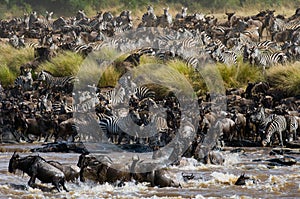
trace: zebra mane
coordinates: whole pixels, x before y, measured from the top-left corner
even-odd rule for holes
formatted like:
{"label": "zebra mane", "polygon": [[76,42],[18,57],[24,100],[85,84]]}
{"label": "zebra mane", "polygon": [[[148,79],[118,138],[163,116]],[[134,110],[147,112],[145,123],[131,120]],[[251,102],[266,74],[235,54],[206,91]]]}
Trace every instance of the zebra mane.
{"label": "zebra mane", "polygon": [[43,70],[40,72],[49,74],[53,76],[53,74],[49,71],[43,69]]}

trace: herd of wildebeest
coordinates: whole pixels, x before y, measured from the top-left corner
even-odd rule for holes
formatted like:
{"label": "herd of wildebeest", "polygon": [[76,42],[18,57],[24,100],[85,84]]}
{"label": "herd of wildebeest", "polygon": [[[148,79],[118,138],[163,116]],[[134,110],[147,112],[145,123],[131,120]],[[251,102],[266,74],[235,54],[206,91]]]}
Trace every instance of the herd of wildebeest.
{"label": "herd of wildebeest", "polygon": [[[82,9],[73,17],[52,19],[52,12],[47,12],[45,17],[34,12],[21,18],[0,21],[0,35],[2,43],[6,42],[16,48],[35,48],[35,59],[20,66],[20,73],[13,85],[5,87],[0,86],[1,111],[0,124],[1,141],[11,143],[41,141],[50,142],[46,151],[56,151],[65,152],[69,144],[93,141],[104,144],[111,143],[121,146],[125,145],[133,151],[141,147],[147,151],[154,151],[153,160],[165,157],[161,149],[168,145],[174,148],[170,156],[166,158],[166,165],[178,163],[183,156],[192,157],[205,163],[222,164],[224,160],[220,153],[213,150],[226,146],[252,147],[267,146],[297,146],[300,119],[299,114],[300,99],[296,96],[289,96],[283,91],[274,89],[268,82],[249,82],[246,89],[238,88],[227,89],[225,95],[209,92],[204,96],[198,96],[196,106],[186,99],[181,99],[171,91],[158,94],[160,87],[136,86],[128,72],[140,65],[140,56],[153,56],[163,62],[175,59],[180,59],[197,72],[208,63],[220,62],[232,67],[236,67],[237,57],[241,56],[244,62],[248,62],[254,67],[268,68],[279,64],[284,65],[298,60],[300,54],[299,41],[300,9],[296,10],[295,14],[289,17],[275,14],[275,10],[264,10],[253,16],[239,16],[234,13],[226,13],[228,20],[219,20],[214,16],[200,13],[188,14],[186,7],[173,18],[165,8],[162,16],[156,16],[152,5],[148,7],[139,24],[134,24],[130,10],[122,11],[119,16],[113,16],[111,12],[99,12],[96,16],[88,18]],[[32,186],[37,178],[44,183],[52,183],[59,192],[61,184],[66,191],[65,181],[75,181],[79,176],[81,181],[87,179],[102,183],[121,183],[133,179],[138,182],[148,182],[153,186],[181,186],[165,175],[167,171],[163,168],[158,168],[151,171],[135,172],[139,169],[146,168],[149,163],[141,161],[138,157],[133,157],[131,164],[125,165],[113,162],[109,155],[90,155],[86,149],[80,156],[77,166],[79,169],[52,161],[48,161],[37,155],[21,157],[15,152],[9,162],[9,172],[14,172],[19,168],[31,177],[28,184]],[[82,90],[73,90],[74,86],[79,80],[75,76],[56,77],[47,71],[39,70],[40,64],[67,50],[86,56],[94,52],[101,51],[102,48],[112,48],[121,52],[131,52],[124,61],[115,65],[125,76],[120,79],[120,85],[114,89],[100,88],[94,85],[88,85]],[[138,136],[138,134],[128,134],[126,130],[132,131],[148,128],[150,136]],[[127,109],[116,112],[126,97],[128,100]],[[134,123],[138,128],[127,128],[130,122]],[[32,78],[36,70],[40,72]],[[99,58],[99,64],[104,62]]]}

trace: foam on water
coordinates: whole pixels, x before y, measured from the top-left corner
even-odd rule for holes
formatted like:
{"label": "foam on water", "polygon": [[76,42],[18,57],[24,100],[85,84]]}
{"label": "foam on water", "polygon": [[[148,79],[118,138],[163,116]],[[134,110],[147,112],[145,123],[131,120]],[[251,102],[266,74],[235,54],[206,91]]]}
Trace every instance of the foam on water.
{"label": "foam on water", "polygon": [[214,172],[210,175],[213,177],[213,182],[218,183],[225,184],[229,184],[231,185],[235,183],[238,177],[239,176],[232,175],[234,174],[224,173],[218,172]]}
{"label": "foam on water", "polygon": [[230,167],[235,165],[241,162],[241,159],[239,154],[237,153],[225,153],[224,156],[224,166],[228,167],[229,165]]}

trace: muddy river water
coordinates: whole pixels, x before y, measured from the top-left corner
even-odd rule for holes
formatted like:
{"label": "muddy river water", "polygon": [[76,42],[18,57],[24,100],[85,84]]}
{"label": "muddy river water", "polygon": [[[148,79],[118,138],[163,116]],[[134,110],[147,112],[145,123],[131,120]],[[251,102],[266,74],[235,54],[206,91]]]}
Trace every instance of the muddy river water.
{"label": "muddy river water", "polygon": [[[28,149],[38,146],[34,144],[6,145],[2,144],[0,156],[0,198],[300,198],[300,163],[295,164],[291,166],[276,166],[268,164],[267,159],[281,157],[280,155],[270,155],[271,148],[244,148],[233,153],[231,148],[227,148],[222,151],[225,158],[225,165],[207,165],[200,163],[193,159],[187,159],[183,158],[179,166],[170,166],[169,173],[181,183],[182,188],[166,188],[150,187],[145,183],[127,182],[123,187],[118,187],[108,184],[100,185],[90,181],[84,183],[80,182],[75,183],[67,182],[66,185],[70,192],[44,191],[32,188],[27,186],[28,176],[19,171],[14,174],[8,173],[8,163],[10,158],[15,150],[20,151],[20,157],[31,154]],[[72,165],[76,165],[80,154],[74,153],[37,153],[47,160],[54,160]],[[233,185],[242,173],[251,178],[242,186]],[[114,154],[110,154],[112,159],[122,161],[129,158],[127,154],[123,156],[118,153]],[[193,173],[194,179],[185,182],[182,177],[182,173],[189,174]],[[300,155],[293,155],[299,163]],[[42,186],[52,186],[49,183]]]}

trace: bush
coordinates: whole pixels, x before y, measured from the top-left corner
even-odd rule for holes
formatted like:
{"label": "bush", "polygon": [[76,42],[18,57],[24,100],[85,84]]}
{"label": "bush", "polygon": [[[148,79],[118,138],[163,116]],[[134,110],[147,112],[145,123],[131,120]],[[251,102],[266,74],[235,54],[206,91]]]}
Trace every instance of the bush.
{"label": "bush", "polygon": [[270,68],[267,72],[267,79],[271,86],[280,90],[287,92],[288,95],[293,96],[300,95],[300,63],[296,61],[296,63],[284,66],[275,66]]}
{"label": "bush", "polygon": [[73,52],[68,51],[64,51],[66,52],[61,53],[55,57],[50,60],[52,61],[48,61],[41,64],[37,71],[38,72],[42,70],[45,70],[50,72],[55,76],[62,76],[77,75],[78,72],[83,61],[83,57],[80,55]]}
{"label": "bush", "polygon": [[2,86],[6,87],[10,85],[12,85],[12,84],[16,78],[17,76],[17,74],[16,74],[11,71],[10,71],[9,67],[8,67],[5,65],[1,65],[0,70],[0,80],[1,80],[0,82]]}
{"label": "bush", "polygon": [[9,45],[5,44],[3,44],[0,49],[0,61],[1,79],[0,79],[3,85],[6,86],[13,84],[15,78],[19,75],[20,75],[20,66],[33,60],[34,58],[34,51],[32,48],[28,48],[16,49]]}
{"label": "bush", "polygon": [[262,69],[258,68],[259,67],[254,67],[247,63],[243,63],[242,61],[239,61],[237,66],[227,66],[223,64],[217,64],[218,69],[223,79],[226,88],[232,88],[243,87],[247,86],[247,82],[250,81],[252,82],[261,81],[264,79],[263,76]]}

